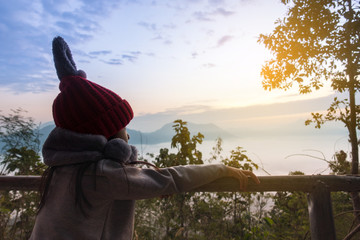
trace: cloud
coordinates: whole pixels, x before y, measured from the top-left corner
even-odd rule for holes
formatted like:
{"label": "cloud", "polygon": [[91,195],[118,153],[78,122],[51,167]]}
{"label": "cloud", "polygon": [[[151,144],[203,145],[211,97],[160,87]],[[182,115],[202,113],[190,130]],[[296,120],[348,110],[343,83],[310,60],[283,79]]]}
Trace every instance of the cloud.
{"label": "cloud", "polygon": [[201,51],[195,51],[191,53],[191,57],[192,59],[196,59],[201,56],[205,54],[206,54],[207,51],[203,50],[199,50]]}
{"label": "cloud", "polygon": [[186,105],[174,108],[170,108],[165,111],[164,113],[165,113],[168,115],[179,115],[196,114],[201,113],[203,112],[212,110],[213,108],[209,106],[200,104],[198,105]]}
{"label": "cloud", "polygon": [[167,24],[165,24],[164,23],[163,28],[168,29],[169,29],[173,30],[177,28],[177,26],[175,24],[171,23]]}
{"label": "cloud", "polygon": [[[117,55],[121,57],[117,58],[103,59],[101,57],[100,61],[107,64],[114,65],[123,65],[125,60],[133,63],[137,61],[140,55],[142,55],[143,54],[139,51],[130,51],[120,55]],[[109,51],[99,51],[98,50],[97,55],[100,56],[111,54],[111,52]]]}
{"label": "cloud", "polygon": [[157,36],[151,39],[151,40],[160,41],[165,45],[171,45],[173,42],[169,39],[165,37],[164,37],[160,34],[157,35]]}
{"label": "cloud", "polygon": [[124,54],[123,56],[122,54],[122,58],[127,60],[131,62],[134,62],[137,58],[137,56],[128,55]]}
{"label": "cloud", "polygon": [[209,12],[205,11],[197,11],[193,13],[194,18],[199,21],[214,21],[216,16],[219,16],[228,17],[235,14],[235,12],[226,10],[223,8],[218,8],[213,11]]}
{"label": "cloud", "polygon": [[[265,130],[272,124],[279,128],[286,127],[283,122],[296,120],[298,128],[303,127],[305,119],[311,116],[309,112],[315,112],[322,111],[328,108],[328,104],[332,100],[333,96],[326,96],[326,97],[304,100],[296,100],[280,103],[265,104],[231,108],[216,108],[205,105],[189,105],[176,108],[167,109],[166,111],[152,114],[137,115],[132,121],[131,128],[143,131],[153,131],[168,123],[180,118],[192,122],[207,123],[210,121],[215,124],[226,129],[237,129],[236,131],[241,133],[241,131],[248,132],[250,127],[254,130],[258,131]],[[312,130],[312,127],[306,129]]]}
{"label": "cloud", "polygon": [[[57,85],[56,75],[53,65],[51,51],[51,43],[54,36],[61,35],[70,45],[88,42],[101,28],[99,20],[108,16],[110,12],[117,8],[121,1],[115,0],[97,1],[97,0],[59,1],[55,3],[52,1],[40,1],[36,0],[28,2],[17,0],[12,1],[1,1],[0,6],[0,40],[1,44],[0,61],[0,87],[4,87],[14,92],[32,92],[49,91],[50,88]],[[51,77],[44,75],[38,75],[47,71],[52,73]],[[115,60],[110,60],[110,62],[120,64]],[[91,55],[87,54],[86,58],[90,59]],[[48,81],[54,81],[54,86]],[[83,59],[80,61],[85,61],[88,59]]]}
{"label": "cloud", "polygon": [[212,68],[216,67],[216,65],[212,63],[208,63],[201,65],[206,68]]}
{"label": "cloud", "polygon": [[217,45],[217,47],[221,47],[222,46],[226,43],[232,40],[234,37],[229,35],[226,35],[222,37],[218,40]]}
{"label": "cloud", "polygon": [[162,42],[166,45],[171,45],[173,42],[170,40],[166,40]]}
{"label": "cloud", "polygon": [[103,55],[107,55],[112,53],[112,51],[107,50],[103,50],[101,51],[93,51],[88,53],[91,55],[97,55],[95,56]]}
{"label": "cloud", "polygon": [[135,129],[146,132],[150,132],[158,129],[164,125],[175,120],[180,118],[184,118],[184,116],[195,115],[200,114],[204,112],[212,111],[213,109],[212,107],[205,105],[200,104],[198,105],[191,105],[181,106],[173,108],[168,109],[163,112],[152,114],[141,114],[136,116],[129,124],[129,128]]}
{"label": "cloud", "polygon": [[173,30],[177,28],[177,26],[175,24],[171,23],[164,24],[160,26],[158,24],[154,23],[147,22],[143,21],[141,21],[136,24],[150,31],[157,32],[157,33],[163,31],[164,29]]}
{"label": "cloud", "polygon": [[192,58],[194,59],[198,57],[200,55],[196,52],[193,52],[191,55]]}
{"label": "cloud", "polygon": [[128,61],[132,62],[136,62],[134,61],[138,60],[139,56],[143,54],[139,51],[131,51],[129,52],[128,52],[124,54],[121,55],[121,58]]}
{"label": "cloud", "polygon": [[215,5],[217,5],[224,4],[224,0],[209,0],[209,3]]}
{"label": "cloud", "polygon": [[157,25],[154,23],[150,23],[142,21],[143,22],[139,22],[138,25],[145,28],[146,29],[152,31],[157,31],[158,29]]}
{"label": "cloud", "polygon": [[153,40],[160,40],[165,45],[171,45],[173,42],[167,34],[167,31],[176,29],[177,27],[176,25],[171,23],[165,24],[159,26],[159,24],[142,21],[137,23],[139,24],[138,25],[142,27],[151,32],[153,32],[154,36],[152,39]]}
{"label": "cloud", "polygon": [[91,63],[91,61],[82,59],[76,61],[79,63]]}
{"label": "cloud", "polygon": [[25,83],[16,83],[8,86],[9,90],[14,93],[16,94],[20,94],[24,92],[41,93],[47,92],[52,90],[58,87],[58,82],[55,81],[50,83],[41,78],[37,81],[30,82],[23,84]]}
{"label": "cloud", "polygon": [[123,60],[118,58],[112,58],[114,59],[104,60],[100,60],[103,62],[107,64],[114,65],[121,65],[123,64]]}
{"label": "cloud", "polygon": [[216,15],[221,15],[225,17],[227,17],[235,14],[235,12],[226,10],[222,8],[219,8],[215,10],[213,14]]}
{"label": "cloud", "polygon": [[136,55],[130,55],[124,54],[123,53],[122,58],[127,60],[131,62],[135,62],[138,58],[138,56]]}
{"label": "cloud", "polygon": [[206,12],[198,11],[196,12],[194,12],[193,15],[196,20],[201,21],[212,21],[215,20],[211,18],[211,14]]}

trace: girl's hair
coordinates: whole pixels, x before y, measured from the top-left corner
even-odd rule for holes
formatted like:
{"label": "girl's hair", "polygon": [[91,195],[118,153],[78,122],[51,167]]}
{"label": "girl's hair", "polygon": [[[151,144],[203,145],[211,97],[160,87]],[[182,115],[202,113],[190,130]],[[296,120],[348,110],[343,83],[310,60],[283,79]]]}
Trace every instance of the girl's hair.
{"label": "girl's hair", "polygon": [[[84,162],[86,163],[76,164],[74,166],[78,165],[75,171],[76,175],[72,179],[71,183],[75,182],[75,205],[79,207],[82,213],[87,216],[84,210],[83,203],[89,208],[93,207],[89,201],[88,201],[83,191],[82,185],[82,181],[84,174],[89,167],[93,164],[93,174],[92,172],[93,180],[93,186],[96,191],[96,170],[97,162]],[[48,167],[44,172],[42,176],[40,187],[40,195],[41,193],[40,203],[38,207],[38,214],[42,208],[45,204],[49,191],[52,178],[56,170],[60,166],[54,166],[52,167]],[[72,186],[68,186],[71,188]]]}
{"label": "girl's hair", "polygon": [[44,172],[42,175],[41,182],[39,190],[40,194],[40,202],[38,208],[38,213],[45,204],[45,203],[52,177],[57,167],[53,166],[54,167],[48,167]]}
{"label": "girl's hair", "polygon": [[[98,162],[84,162],[86,163],[76,164],[78,166],[75,172],[75,176],[74,175],[71,182],[70,180],[70,184],[74,182],[74,177],[75,177],[75,204],[80,210],[85,217],[88,217],[84,209],[84,204],[89,209],[93,208],[91,204],[86,197],[83,191],[82,185],[82,181],[84,174],[89,167],[92,166],[93,187],[96,191],[96,171]],[[51,182],[53,176],[57,168],[59,168],[62,166],[55,166],[51,167],[48,167],[44,172],[42,176],[40,187],[40,191],[41,195],[40,202],[37,213],[39,213],[42,208],[45,204],[48,195]],[[124,166],[128,165],[143,164],[152,167],[159,171],[158,167],[150,163],[143,161],[134,161]],[[74,187],[74,186],[69,186],[70,188]],[[126,170],[125,173],[126,175]]]}

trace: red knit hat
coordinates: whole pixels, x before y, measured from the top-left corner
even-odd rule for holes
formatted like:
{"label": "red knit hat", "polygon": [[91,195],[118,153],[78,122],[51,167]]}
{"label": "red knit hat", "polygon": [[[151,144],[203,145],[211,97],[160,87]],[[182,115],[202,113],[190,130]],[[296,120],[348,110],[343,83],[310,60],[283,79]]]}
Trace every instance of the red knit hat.
{"label": "red knit hat", "polygon": [[114,135],[120,130],[124,128],[130,122],[133,117],[133,112],[131,107],[127,101],[110,90],[103,87],[86,79],[86,74],[81,70],[77,71],[75,64],[72,58],[70,50],[66,43],[61,37],[56,37],[53,42],[53,52],[55,65],[60,82],[60,92],[53,102],[53,116],[56,126],[80,133],[96,134],[104,136],[108,138]]}

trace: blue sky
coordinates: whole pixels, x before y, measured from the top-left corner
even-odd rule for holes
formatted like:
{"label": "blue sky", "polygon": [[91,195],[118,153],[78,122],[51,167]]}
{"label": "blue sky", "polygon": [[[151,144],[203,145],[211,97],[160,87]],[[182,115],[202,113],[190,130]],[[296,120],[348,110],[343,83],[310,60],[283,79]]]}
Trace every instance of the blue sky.
{"label": "blue sky", "polygon": [[[326,109],[335,95],[328,85],[312,94],[299,95],[296,87],[286,92],[278,90],[269,92],[262,89],[261,67],[271,56],[268,50],[257,42],[258,35],[272,32],[276,20],[285,16],[287,8],[278,0],[135,0],[131,1],[121,0],[9,0],[0,1],[0,112],[7,113],[12,109],[20,107],[28,111],[28,115],[43,123],[52,121],[51,105],[59,91],[57,78],[52,56],[51,45],[53,37],[60,35],[68,42],[78,68],[85,70],[89,79],[114,91],[129,101],[135,111],[135,119],[129,124],[130,128],[148,132],[156,130],[165,124],[179,118],[197,123],[212,123],[238,136],[243,136],[247,132],[258,132],[256,136],[235,143],[254,153],[254,159],[261,158],[278,171],[298,170],[305,166],[313,169],[307,173],[314,173],[314,163],[304,163],[304,156],[296,164],[292,158],[285,164],[284,157],[311,148],[327,153],[330,159],[335,150],[331,148],[339,137],[331,138],[325,133],[335,131],[333,125],[316,132],[312,127],[304,128],[304,121],[310,116],[310,112],[320,112]],[[280,129],[287,131],[295,139],[284,138],[276,133]],[[298,138],[302,131],[314,135]],[[270,131],[270,137],[265,139],[262,131]],[[321,134],[326,134],[320,142],[317,137]],[[343,129],[342,124],[336,124],[336,129]]]}
{"label": "blue sky", "polygon": [[0,2],[0,40],[1,44],[0,59],[0,110],[5,112],[18,107],[26,109],[33,118],[44,123],[51,120],[51,105],[58,92],[58,81],[53,64],[51,49],[51,40],[58,35],[62,36],[69,44],[78,68],[86,71],[89,79],[111,89],[130,102],[137,117],[170,113],[176,116],[255,105],[282,102],[315,99],[331,95],[331,91],[326,87],[316,93],[300,96],[295,89],[286,92],[280,91],[265,92],[262,87],[260,72],[262,64],[270,57],[270,53],[256,41],[260,33],[268,33],[272,31],[276,19],[285,16],[286,8],[277,0],[176,0],[160,1],[72,0],[64,1],[42,0],[13,0]]}

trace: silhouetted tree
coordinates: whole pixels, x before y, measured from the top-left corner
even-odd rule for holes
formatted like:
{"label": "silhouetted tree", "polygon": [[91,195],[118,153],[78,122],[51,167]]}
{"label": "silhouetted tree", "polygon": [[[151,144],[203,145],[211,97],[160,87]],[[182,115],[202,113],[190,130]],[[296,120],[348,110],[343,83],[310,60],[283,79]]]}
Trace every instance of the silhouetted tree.
{"label": "silhouetted tree", "polygon": [[[305,121],[306,126],[314,121],[316,129],[328,121],[341,121],[348,130],[351,147],[352,160],[351,169],[351,174],[358,174],[359,164],[357,130],[360,130],[360,107],[356,104],[355,97],[360,88],[359,76],[360,60],[360,1],[344,0],[281,0],[288,8],[287,16],[277,21],[274,31],[267,35],[260,35],[259,42],[263,43],[273,54],[274,58],[269,61],[264,65],[261,73],[263,77],[263,86],[267,91],[277,88],[287,90],[295,84],[299,85],[299,93],[308,93],[313,90],[317,90],[324,86],[325,81],[330,81],[333,89],[338,92],[347,92],[349,97],[341,100],[335,97],[326,114],[320,113],[312,113],[312,119]],[[354,210],[360,210],[360,202],[358,193],[352,193]]]}
{"label": "silhouetted tree", "polygon": [[[20,109],[15,109],[8,115],[0,115],[0,139],[3,145],[1,153],[1,161],[2,169],[1,174],[30,175],[41,175],[45,169],[44,165],[41,161],[38,153],[40,144],[38,128],[32,118],[27,118],[23,116],[24,110]],[[34,222],[39,198],[38,192],[32,191],[5,191],[0,193],[0,204],[1,208],[0,215],[0,239],[29,239]]]}

